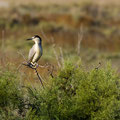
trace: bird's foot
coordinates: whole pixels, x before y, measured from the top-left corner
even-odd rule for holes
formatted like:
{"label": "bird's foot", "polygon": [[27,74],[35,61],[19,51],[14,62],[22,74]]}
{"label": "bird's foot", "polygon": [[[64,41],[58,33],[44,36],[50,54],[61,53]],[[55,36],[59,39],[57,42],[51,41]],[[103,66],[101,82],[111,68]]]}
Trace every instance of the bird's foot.
{"label": "bird's foot", "polygon": [[36,63],[32,63],[31,61],[30,67],[33,69],[36,69],[40,66]]}
{"label": "bird's foot", "polygon": [[36,63],[36,70],[39,66],[38,63]]}

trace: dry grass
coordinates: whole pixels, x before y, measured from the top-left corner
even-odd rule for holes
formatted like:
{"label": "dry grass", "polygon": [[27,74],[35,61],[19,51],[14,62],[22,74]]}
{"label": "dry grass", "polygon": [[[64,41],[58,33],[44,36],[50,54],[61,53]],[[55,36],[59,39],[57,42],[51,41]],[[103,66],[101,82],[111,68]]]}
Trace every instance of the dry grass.
{"label": "dry grass", "polygon": [[[47,35],[53,36],[58,44],[62,45],[64,46],[69,44],[70,45],[75,46],[75,45],[77,41],[77,35],[82,24],[85,32],[85,36],[83,42],[82,40],[82,44],[86,47],[90,47],[97,48],[104,50],[120,50],[119,44],[120,44],[119,38],[120,34],[119,32],[120,24],[120,19],[119,14],[120,12],[119,7],[111,6],[108,7],[104,6],[100,7],[96,4],[86,3],[87,4],[78,5],[78,4],[74,4],[70,6],[50,5],[45,6],[33,5],[22,5],[18,7],[14,7],[10,9],[5,11],[0,10],[1,17],[0,19],[0,32],[4,29],[1,29],[1,27],[5,29],[9,27],[10,28],[7,32],[7,36],[5,37],[9,37],[9,35],[13,35],[19,38],[22,34],[28,36],[25,34],[41,34],[41,29],[46,32],[47,32]],[[22,2],[24,0],[21,0],[14,3],[20,4],[24,3],[28,3],[32,2],[36,3],[37,2],[32,0],[28,1]],[[60,0],[56,0],[52,1],[52,0],[48,2],[57,2],[59,5],[59,1],[62,4],[67,1],[61,2]],[[105,1],[104,2],[100,0],[99,1],[94,3],[100,4],[102,5]],[[70,0],[68,4],[71,3],[75,2],[75,1],[71,0]],[[79,3],[83,1],[83,0],[80,1],[76,0],[76,1],[76,3]],[[16,46],[18,48],[21,46],[17,43]],[[47,3],[48,0],[40,1],[43,2]],[[12,32],[11,28],[16,29]],[[12,2],[15,0],[12,0],[8,2]],[[38,0],[38,4],[41,2]],[[1,39],[1,35],[0,33],[0,37]],[[115,3],[117,2],[116,0]]]}
{"label": "dry grass", "polygon": [[[32,4],[30,3],[35,4],[39,5],[37,4],[43,5],[56,4],[63,5],[67,5],[75,3],[80,4],[78,3],[89,2],[94,3],[99,5],[103,5],[101,6],[110,4],[114,5],[112,4],[116,5],[120,5],[120,4],[119,0],[16,0],[18,1],[14,0],[4,0],[4,1],[4,2],[8,2],[8,3],[13,5],[14,7],[14,5],[27,4]],[[0,1],[0,2],[3,1],[3,0],[1,0]]]}

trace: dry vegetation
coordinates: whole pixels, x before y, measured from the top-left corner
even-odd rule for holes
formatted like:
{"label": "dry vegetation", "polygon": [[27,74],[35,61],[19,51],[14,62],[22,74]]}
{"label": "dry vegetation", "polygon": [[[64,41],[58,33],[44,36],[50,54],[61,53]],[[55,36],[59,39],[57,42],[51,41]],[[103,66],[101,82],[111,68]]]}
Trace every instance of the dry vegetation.
{"label": "dry vegetation", "polygon": [[[95,2],[84,2],[80,1],[76,2],[70,1],[71,5],[67,5],[63,3],[61,6],[59,3],[60,1],[56,2],[59,4],[55,4],[56,1],[48,1],[54,4],[42,6],[39,0],[37,5],[36,6],[35,1],[30,1],[35,3],[31,4],[29,0],[29,5],[23,4],[22,0],[18,2],[13,2],[17,3],[21,2],[17,8],[15,4],[9,8],[7,9],[3,9],[0,11],[1,15],[1,19],[0,26],[1,30],[6,29],[7,34],[8,36],[15,33],[16,31],[16,35],[20,35],[21,36],[23,29],[27,31],[27,33],[31,32],[35,33],[39,33],[41,29],[49,35],[49,34],[55,37],[55,40],[61,44],[65,44],[60,40],[64,39],[65,42],[74,45],[77,43],[77,33],[78,33],[81,26],[82,25],[83,26],[83,30],[85,33],[84,39],[82,43],[84,47],[91,47],[106,50],[110,50],[114,51],[119,50],[119,42],[120,44],[119,38],[120,36],[119,31],[120,23],[119,12],[120,12],[119,8],[120,7],[115,4],[117,1],[111,6],[112,0],[111,1],[111,3],[109,0],[109,4],[105,4],[108,3],[104,1],[104,6],[103,1]],[[13,31],[7,29],[15,29],[14,32]],[[47,4],[49,2],[43,1]],[[10,1],[8,2],[12,2],[14,1]],[[16,28],[18,27],[19,29]]]}
{"label": "dry vegetation", "polygon": [[[82,34],[78,35],[79,32],[82,25],[82,32],[83,34],[82,40],[80,43],[81,48],[80,55],[82,60],[84,60],[85,64],[93,63],[97,65],[99,61],[110,60],[114,63],[113,65],[118,67],[120,55],[119,53],[120,49],[120,19],[119,12],[120,14],[119,4],[119,0],[109,0],[109,5],[107,0],[100,0],[98,1],[94,0],[90,1],[86,0],[85,1],[75,0],[64,1],[60,0],[24,0],[26,1],[21,0],[17,1],[13,0],[0,0],[0,42],[1,49],[0,52],[0,65],[5,66],[8,62],[13,64],[14,62],[17,67],[24,59],[17,53],[21,49],[24,54],[27,58],[28,51],[32,44],[33,43],[28,43],[24,40],[32,35],[37,34],[41,35],[43,39],[43,43],[44,53],[42,57],[40,63],[43,64],[49,62],[56,65],[57,63],[54,53],[56,49],[58,56],[60,56],[60,52],[59,47],[62,47],[64,57],[73,60],[79,59],[79,55],[78,57],[76,48],[79,48],[77,44],[79,43],[78,38]],[[54,42],[57,45],[54,51],[53,46]],[[46,73],[46,70],[40,70],[44,73],[42,74]],[[7,9],[5,5],[5,4],[7,4]],[[3,8],[1,7],[3,3]]]}
{"label": "dry vegetation", "polygon": [[[119,3],[120,5],[119,0],[109,0],[109,2],[106,0],[96,0],[98,1],[94,0],[88,0],[90,1],[86,0],[71,0],[67,1],[63,0],[29,0],[23,1],[25,0],[20,0],[16,2],[16,0],[3,0],[6,1],[13,4],[13,3],[16,4],[26,4],[35,3],[45,5],[50,3],[51,4],[60,4],[58,5],[62,4],[61,5],[65,4],[69,5],[68,4],[76,3],[87,2],[91,2],[96,3],[100,5],[104,5],[113,4],[119,5]],[[0,1],[4,1],[2,0],[0,0]]]}
{"label": "dry vegetation", "polygon": [[[24,59],[16,52],[21,50],[27,58],[28,51],[32,44],[25,41],[26,38],[35,34],[41,35],[43,39],[43,43],[44,53],[42,58],[40,62],[42,64],[49,62],[56,65],[57,63],[54,53],[56,50],[59,57],[60,56],[59,47],[62,47],[63,55],[66,58],[70,57],[70,59],[75,60],[79,59],[77,47],[80,51],[80,55],[82,60],[84,60],[85,64],[91,63],[95,62],[97,66],[99,61],[110,60],[115,64],[113,65],[118,67],[120,55],[119,53],[120,49],[119,45],[120,43],[120,19],[119,12],[120,14],[119,6],[119,2],[117,1],[110,0],[108,5],[108,1],[98,0],[100,1],[90,1],[86,0],[84,1],[74,0],[65,1],[50,0],[52,1],[44,0],[39,0],[35,1],[31,0],[27,0],[23,2],[22,0],[17,1],[11,0],[5,0],[4,2],[1,0],[0,11],[1,16],[0,17],[0,38],[1,52],[0,50],[1,58],[1,65],[6,65],[5,61],[12,63],[15,63],[12,61],[16,61],[15,64],[17,67]],[[79,37],[83,36],[80,42],[78,40],[78,35]],[[82,25],[82,35],[77,34],[81,33],[80,29]],[[53,45],[53,44],[57,45],[54,51]],[[42,74],[46,73],[46,70],[40,70],[44,73]],[[8,3],[6,8],[4,5]],[[80,43],[80,47],[76,44]],[[4,7],[2,9],[2,3]]]}

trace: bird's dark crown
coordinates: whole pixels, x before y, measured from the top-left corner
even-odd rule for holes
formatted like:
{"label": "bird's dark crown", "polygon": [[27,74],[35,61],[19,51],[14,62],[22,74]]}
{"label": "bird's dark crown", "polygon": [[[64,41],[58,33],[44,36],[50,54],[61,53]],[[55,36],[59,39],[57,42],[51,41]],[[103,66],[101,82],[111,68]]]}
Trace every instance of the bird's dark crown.
{"label": "bird's dark crown", "polygon": [[40,38],[38,39],[42,40],[40,36],[36,35],[34,35],[34,38]]}

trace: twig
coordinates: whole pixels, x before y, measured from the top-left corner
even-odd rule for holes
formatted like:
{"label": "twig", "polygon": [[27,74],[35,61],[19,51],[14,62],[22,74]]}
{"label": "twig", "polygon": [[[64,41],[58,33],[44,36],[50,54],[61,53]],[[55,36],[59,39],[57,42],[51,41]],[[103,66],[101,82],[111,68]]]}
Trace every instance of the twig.
{"label": "twig", "polygon": [[41,84],[43,87],[44,88],[41,78],[37,71],[37,68],[33,68],[30,64],[31,63],[28,63],[26,59],[22,53],[21,52],[17,52],[24,58],[25,62],[22,62],[18,67],[18,69],[23,65],[35,70],[35,71],[37,75],[39,80],[40,80]]}
{"label": "twig", "polygon": [[34,69],[37,75],[39,80],[40,80],[42,86],[44,89],[44,85],[43,85],[41,77],[37,70],[37,68],[34,68],[28,64],[23,63],[22,65],[24,65],[32,69]]}
{"label": "twig", "polygon": [[1,46],[2,52],[1,63],[2,61],[5,66],[5,30],[2,30],[2,42]]}
{"label": "twig", "polygon": [[53,51],[57,61],[59,69],[60,67],[61,69],[61,65],[59,59],[59,58],[55,49],[55,44],[53,44]]}
{"label": "twig", "polygon": [[27,60],[22,53],[23,52],[18,51],[17,53],[21,55],[26,62]]}
{"label": "twig", "polygon": [[49,41],[49,39],[45,34],[43,30],[41,30],[41,32],[43,36],[47,41],[48,43]]}
{"label": "twig", "polygon": [[[40,65],[39,66],[39,67],[44,68],[48,68],[48,71],[51,77],[54,78],[53,73],[53,72],[55,69],[55,68],[52,64],[48,63],[47,62],[44,66]],[[50,70],[49,68],[50,66]]]}
{"label": "twig", "polygon": [[17,69],[18,71],[22,66],[22,65],[26,64],[24,63],[28,64],[27,60],[23,54],[21,53],[23,52],[17,51],[17,53],[21,55],[25,61],[20,64]]}
{"label": "twig", "polygon": [[2,30],[2,48],[4,52],[4,48],[5,38],[5,30]]}
{"label": "twig", "polygon": [[98,65],[95,69],[97,70],[101,67],[101,63],[100,61]]}
{"label": "twig", "polygon": [[43,85],[41,77],[36,68],[35,67],[35,71],[40,81],[43,88],[44,88],[44,85]]}
{"label": "twig", "polygon": [[83,39],[83,27],[81,25],[80,32],[78,34],[78,40],[77,53],[79,57],[80,55],[80,53],[81,43]]}
{"label": "twig", "polygon": [[62,67],[64,67],[64,60],[62,48],[60,46],[59,50],[60,48],[60,55],[61,59]]}
{"label": "twig", "polygon": [[48,67],[48,71],[51,77],[54,78],[53,74],[54,68],[54,67],[55,66],[51,65],[51,71]]}
{"label": "twig", "polygon": [[21,68],[24,63],[25,65],[25,62],[23,62],[17,67],[17,71]]}
{"label": "twig", "polygon": [[44,66],[42,65],[37,65],[42,68],[46,68],[50,66],[49,62],[48,64],[47,62]]}

